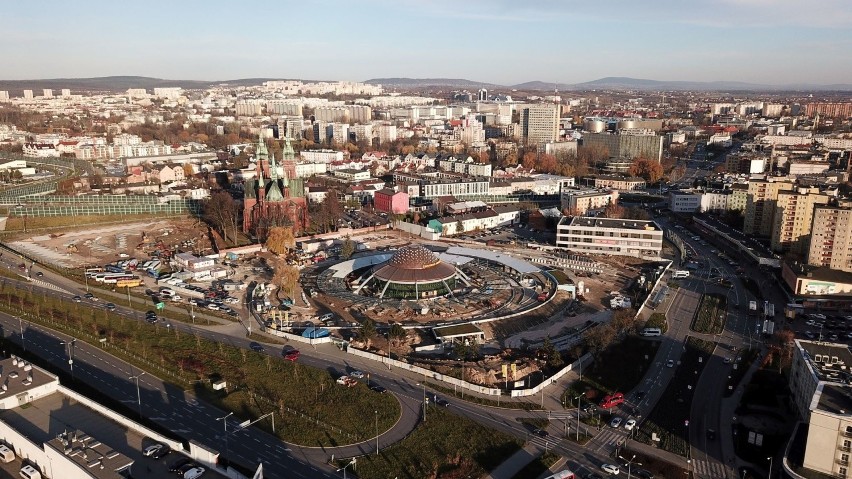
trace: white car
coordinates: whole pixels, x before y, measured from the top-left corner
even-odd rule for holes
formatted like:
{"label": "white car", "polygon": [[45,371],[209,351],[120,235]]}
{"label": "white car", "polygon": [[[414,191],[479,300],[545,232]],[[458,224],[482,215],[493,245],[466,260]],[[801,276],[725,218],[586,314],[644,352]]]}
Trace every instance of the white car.
{"label": "white car", "polygon": [[219,310],[220,308],[219,306],[214,303],[209,303],[208,305],[207,303],[207,308],[211,310]]}
{"label": "white car", "polygon": [[144,456],[149,457],[156,453],[157,452],[164,447],[164,445],[160,443],[156,443],[147,447],[142,451]]}
{"label": "white car", "polygon": [[183,479],[196,479],[201,477],[205,473],[206,469],[203,467],[195,467],[188,470],[183,474]]}
{"label": "white car", "polygon": [[674,361],[670,359],[666,361],[666,366],[670,368],[673,368],[674,366]]}
{"label": "white car", "polygon": [[365,373],[363,371],[357,370],[353,370],[349,375],[357,379],[361,379],[365,377]]}
{"label": "white car", "polygon": [[631,418],[627,420],[624,426],[625,430],[632,431],[636,425],[636,420]]}
{"label": "white car", "polygon": [[609,425],[613,428],[617,428],[621,425],[622,421],[622,418],[618,416],[614,416],[616,417],[613,417]]}
{"label": "white car", "polygon": [[601,467],[602,470],[612,475],[619,475],[620,473],[620,469],[617,465],[609,464],[603,464]]}
{"label": "white car", "polygon": [[239,303],[239,300],[236,298],[232,297],[228,297],[224,299],[224,302],[230,304],[235,304]]}

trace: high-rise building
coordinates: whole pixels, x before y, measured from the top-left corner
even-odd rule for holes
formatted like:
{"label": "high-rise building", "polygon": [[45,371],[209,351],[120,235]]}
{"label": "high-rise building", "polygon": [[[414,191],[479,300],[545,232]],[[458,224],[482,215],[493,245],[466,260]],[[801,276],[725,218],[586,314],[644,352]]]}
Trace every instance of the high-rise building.
{"label": "high-rise building", "polygon": [[627,129],[614,133],[586,133],[583,137],[583,147],[595,147],[606,149],[611,159],[626,159],[630,160],[641,157],[660,161],[662,157],[663,143],[664,137],[656,134],[653,130],[645,129]]}
{"label": "high-rise building", "polygon": [[0,91],[0,101],[8,101],[10,97],[8,91]]}
{"label": "high-rise building", "polygon": [[748,185],[743,232],[748,235],[767,237],[771,236],[774,223],[774,217],[779,191],[792,191],[795,185],[788,180],[778,181],[770,179],[751,179]]}
{"label": "high-rise building", "polygon": [[34,98],[33,91],[31,90],[23,90],[23,95],[24,99],[28,100],[32,100]]}
{"label": "high-rise building", "polygon": [[819,115],[827,117],[838,117],[847,118],[852,116],[852,103],[848,102],[842,103],[810,103],[806,105],[806,115],[812,117],[818,114]]}
{"label": "high-rise building", "polygon": [[61,92],[61,96],[64,98],[70,97],[71,96],[71,92],[70,89],[62,89]]}
{"label": "high-rise building", "polygon": [[479,90],[478,95],[478,100],[481,101],[487,101],[488,99],[488,90],[483,88]]}
{"label": "high-rise building", "polygon": [[53,90],[51,89],[43,89],[43,98],[47,99],[52,98],[53,98]]}
{"label": "high-rise building", "polygon": [[522,134],[522,140],[525,144],[536,145],[555,142],[558,138],[560,111],[560,105],[552,104],[529,104],[523,106],[520,110],[520,123]]}
{"label": "high-rise building", "polygon": [[808,245],[811,235],[814,209],[816,205],[827,204],[829,199],[827,195],[820,193],[818,188],[802,188],[792,191],[779,191],[777,199],[771,237],[771,249],[776,252],[784,252],[788,251],[792,253],[804,254],[808,252]]}
{"label": "high-rise building", "polygon": [[848,272],[852,272],[852,203],[842,203],[838,206],[822,205],[817,205],[814,209],[811,237],[807,260],[808,264],[815,266],[826,266],[832,269]]}

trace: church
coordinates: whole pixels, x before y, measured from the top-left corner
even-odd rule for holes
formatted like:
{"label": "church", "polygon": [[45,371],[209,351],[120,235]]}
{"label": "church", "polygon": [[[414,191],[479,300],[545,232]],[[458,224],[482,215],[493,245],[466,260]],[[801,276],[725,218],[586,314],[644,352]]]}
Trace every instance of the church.
{"label": "church", "polygon": [[295,176],[295,154],[288,137],[282,155],[281,167],[277,163],[274,156],[270,156],[263,140],[259,140],[256,149],[256,177],[245,181],[244,191],[243,232],[263,241],[266,237],[270,228],[278,226],[291,226],[295,236],[302,234],[309,225],[308,211],[304,180]]}

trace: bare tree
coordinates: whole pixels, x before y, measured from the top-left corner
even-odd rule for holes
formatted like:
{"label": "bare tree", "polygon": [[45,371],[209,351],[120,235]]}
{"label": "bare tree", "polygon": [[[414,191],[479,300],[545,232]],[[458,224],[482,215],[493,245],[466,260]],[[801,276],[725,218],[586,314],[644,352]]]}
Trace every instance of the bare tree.
{"label": "bare tree", "polygon": [[211,196],[203,205],[203,217],[211,226],[219,231],[225,240],[228,240],[228,232],[231,231],[231,242],[236,244],[237,240],[237,227],[238,223],[237,218],[238,209],[234,200],[228,192],[220,191]]}

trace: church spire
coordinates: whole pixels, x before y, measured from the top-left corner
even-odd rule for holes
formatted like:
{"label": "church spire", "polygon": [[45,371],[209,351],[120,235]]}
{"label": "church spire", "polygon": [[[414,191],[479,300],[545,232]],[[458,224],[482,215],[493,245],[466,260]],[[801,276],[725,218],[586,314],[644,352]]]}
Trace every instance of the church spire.
{"label": "church spire", "polygon": [[278,178],[277,170],[277,166],[274,153],[273,153],[270,158],[270,175],[272,182],[276,182]]}

